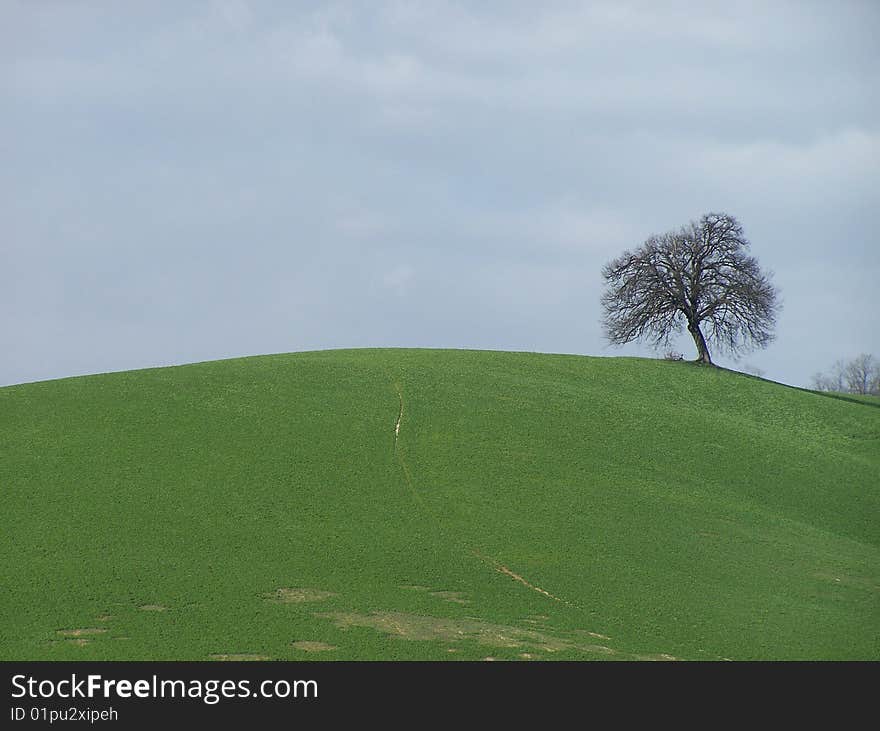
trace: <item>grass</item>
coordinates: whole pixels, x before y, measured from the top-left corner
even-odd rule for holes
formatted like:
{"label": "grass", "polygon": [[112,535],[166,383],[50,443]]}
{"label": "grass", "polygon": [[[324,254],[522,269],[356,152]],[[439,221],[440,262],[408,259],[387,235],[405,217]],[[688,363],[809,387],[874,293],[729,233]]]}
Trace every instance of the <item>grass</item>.
{"label": "grass", "polygon": [[870,405],[877,407],[880,407],[880,396],[876,396],[871,394],[857,394],[849,393],[827,392],[818,392],[833,398],[838,398],[843,400],[847,400]]}
{"label": "grass", "polygon": [[280,659],[635,659],[880,659],[880,410],[690,363],[479,351],[351,350],[258,357],[45,382],[0,388],[0,486],[4,508],[0,536],[0,659],[204,659],[220,655]]}

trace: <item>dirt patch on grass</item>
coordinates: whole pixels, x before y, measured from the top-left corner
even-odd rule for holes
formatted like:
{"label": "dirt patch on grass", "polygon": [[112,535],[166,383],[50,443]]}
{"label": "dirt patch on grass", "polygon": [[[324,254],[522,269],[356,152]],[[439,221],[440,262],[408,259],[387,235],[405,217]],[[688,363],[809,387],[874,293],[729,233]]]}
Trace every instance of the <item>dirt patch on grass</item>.
{"label": "dirt patch on grass", "polygon": [[337,646],[332,645],[319,641],[297,641],[292,643],[292,648],[310,653],[315,652],[319,652],[330,651],[338,649]]}
{"label": "dirt patch on grass", "polygon": [[139,611],[156,612],[164,612],[168,610],[168,608],[162,605],[154,604],[146,604],[138,607]]}
{"label": "dirt patch on grass", "polygon": [[400,588],[409,590],[428,593],[432,596],[454,603],[461,604],[469,604],[470,600],[466,599],[461,592],[442,590],[432,591],[431,588],[419,585],[405,585]]}
{"label": "dirt patch on grass", "polygon": [[71,629],[57,630],[57,634],[67,638],[81,638],[86,636],[97,635],[105,633],[109,630],[105,628],[77,628],[75,629]]}
{"label": "dirt patch on grass", "polygon": [[491,623],[477,618],[445,618],[396,612],[376,612],[365,614],[337,612],[333,613],[320,613],[315,616],[333,621],[338,628],[363,627],[370,628],[398,639],[447,642],[474,641],[478,644],[498,648],[530,650],[551,653],[566,651],[594,654],[613,655],[618,652],[610,647],[586,643],[573,636],[552,633],[529,628]]}
{"label": "dirt patch on grass", "polygon": [[532,584],[521,576],[515,573],[505,566],[501,564],[496,564],[495,570],[507,576],[529,588],[555,601],[570,604],[564,600],[537,586]]}
{"label": "dirt patch on grass", "polygon": [[300,603],[321,601],[336,596],[336,594],[332,592],[309,588],[280,588],[272,592],[263,595],[264,598],[270,601],[280,603]]}
{"label": "dirt patch on grass", "polygon": [[96,617],[96,621],[101,622],[106,622],[112,619],[112,615],[107,614],[103,614]]}
{"label": "dirt patch on grass", "polygon": [[460,604],[469,604],[471,601],[464,598],[461,592],[451,591],[435,591],[430,593],[430,595],[444,600],[450,602]]}
{"label": "dirt patch on grass", "polygon": [[642,655],[638,655],[634,656],[634,660],[647,661],[677,661],[681,659],[665,653],[659,653],[658,654]]}
{"label": "dirt patch on grass", "polygon": [[246,653],[241,653],[237,654],[213,654],[209,656],[210,659],[218,661],[268,661],[272,659],[271,657],[265,655]]}
{"label": "dirt patch on grass", "polygon": [[528,588],[553,600],[572,607],[577,606],[568,601],[552,594],[544,589],[527,581],[524,577],[514,572],[506,566],[495,560],[476,551],[472,553],[481,560],[491,566],[496,571],[503,574],[520,583]]}
{"label": "dirt patch on grass", "polygon": [[582,630],[576,630],[575,634],[589,637],[597,639],[607,640],[611,640],[611,637],[598,633],[590,631]]}

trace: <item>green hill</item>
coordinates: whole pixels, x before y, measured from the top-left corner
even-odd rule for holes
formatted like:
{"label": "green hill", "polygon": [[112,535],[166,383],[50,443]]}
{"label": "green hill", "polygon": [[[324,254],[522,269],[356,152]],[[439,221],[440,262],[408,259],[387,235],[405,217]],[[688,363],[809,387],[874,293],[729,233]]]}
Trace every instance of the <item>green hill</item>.
{"label": "green hill", "polygon": [[350,350],[258,357],[35,383],[0,389],[2,524],[0,535],[0,659],[207,659],[211,657],[293,659],[434,659],[831,658],[880,659],[880,407],[803,391],[719,369],[655,360],[442,350]]}

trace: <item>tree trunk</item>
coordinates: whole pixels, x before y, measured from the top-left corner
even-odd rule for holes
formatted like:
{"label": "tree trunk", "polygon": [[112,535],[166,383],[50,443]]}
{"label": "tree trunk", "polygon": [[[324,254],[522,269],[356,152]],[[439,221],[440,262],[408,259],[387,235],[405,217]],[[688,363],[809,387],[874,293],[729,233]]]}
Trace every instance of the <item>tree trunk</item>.
{"label": "tree trunk", "polygon": [[698,353],[697,363],[698,362],[712,365],[712,362],[706,342],[698,323],[694,322],[688,324],[688,329],[694,340]]}

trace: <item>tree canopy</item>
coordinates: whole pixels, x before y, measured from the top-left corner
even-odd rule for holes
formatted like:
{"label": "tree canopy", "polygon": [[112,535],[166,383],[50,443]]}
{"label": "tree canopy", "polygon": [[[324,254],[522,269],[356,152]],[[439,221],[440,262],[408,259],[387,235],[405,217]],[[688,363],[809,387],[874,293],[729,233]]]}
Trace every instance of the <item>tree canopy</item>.
{"label": "tree canopy", "polygon": [[773,340],[776,321],[780,306],[778,291],[771,281],[771,275],[761,270],[756,258],[749,254],[750,246],[737,219],[724,213],[709,213],[678,230],[650,237],[638,249],[626,251],[602,268],[606,288],[601,297],[605,335],[611,343],[618,345],[641,339],[658,346],[666,343],[686,326],[694,340],[700,362],[712,363],[708,342],[732,353],[757,347],[765,347]]}

